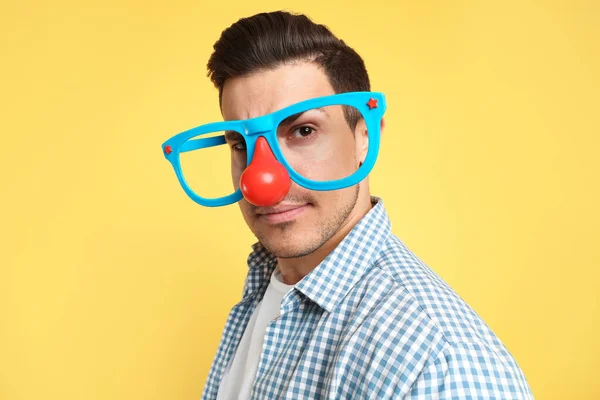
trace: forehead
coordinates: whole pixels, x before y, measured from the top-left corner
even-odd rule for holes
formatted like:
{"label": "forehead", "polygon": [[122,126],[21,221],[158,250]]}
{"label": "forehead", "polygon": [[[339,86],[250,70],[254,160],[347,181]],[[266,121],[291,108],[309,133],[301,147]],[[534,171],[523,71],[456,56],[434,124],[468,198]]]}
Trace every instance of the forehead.
{"label": "forehead", "polygon": [[269,70],[261,70],[244,76],[227,79],[223,88],[221,111],[225,120],[247,119],[267,114],[298,102],[316,97],[335,94],[324,71],[317,64],[306,62],[299,62],[292,64],[285,64]]}

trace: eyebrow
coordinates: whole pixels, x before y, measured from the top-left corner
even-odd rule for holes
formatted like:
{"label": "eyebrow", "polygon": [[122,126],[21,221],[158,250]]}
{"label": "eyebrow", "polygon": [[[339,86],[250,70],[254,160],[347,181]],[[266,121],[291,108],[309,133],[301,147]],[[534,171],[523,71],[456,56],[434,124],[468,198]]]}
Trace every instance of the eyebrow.
{"label": "eyebrow", "polygon": [[280,125],[287,125],[292,123],[296,120],[306,112],[311,110],[315,110],[319,111],[329,117],[329,115],[326,110],[322,107],[318,107],[295,114],[292,115],[286,118],[280,122]]}
{"label": "eyebrow", "polygon": [[224,133],[225,139],[227,141],[232,141],[239,140],[243,139],[243,136],[239,133],[235,131],[225,131],[225,135]]}

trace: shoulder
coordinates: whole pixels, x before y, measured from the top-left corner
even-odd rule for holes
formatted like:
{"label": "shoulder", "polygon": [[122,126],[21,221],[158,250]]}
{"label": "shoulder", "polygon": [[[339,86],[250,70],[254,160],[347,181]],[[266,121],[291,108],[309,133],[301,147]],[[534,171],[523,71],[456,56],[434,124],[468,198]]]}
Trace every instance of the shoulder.
{"label": "shoulder", "polygon": [[[344,339],[345,345],[340,357],[340,367],[345,356],[348,362],[342,369],[345,374],[369,376],[363,389],[365,394],[387,398],[384,394],[391,390],[395,395],[413,393],[417,396],[421,393],[431,393],[432,387],[450,378],[449,385],[457,387],[458,382],[475,385],[492,385],[497,391],[505,387],[510,391],[516,387],[524,393],[528,391],[525,379],[515,361],[505,347],[475,311],[452,290],[443,280],[415,255],[396,237],[392,235],[382,248],[373,264],[344,301],[344,308],[352,312]],[[357,358],[364,360],[360,363],[354,362]]]}
{"label": "shoulder", "polygon": [[490,347],[481,343],[446,343],[441,351],[434,357],[430,358],[419,375],[407,391],[405,399],[430,399],[434,393],[439,399],[455,399],[459,398],[480,399],[534,399],[525,377],[518,366]]}
{"label": "shoulder", "polygon": [[421,313],[423,318],[428,320],[443,337],[445,342],[452,343],[481,343],[492,347],[503,346],[497,337],[483,320],[447,283],[419,258],[396,236],[391,235],[379,254],[373,265],[373,275],[380,275],[382,279],[387,279],[394,288],[389,291],[390,298],[401,298],[412,305]]}

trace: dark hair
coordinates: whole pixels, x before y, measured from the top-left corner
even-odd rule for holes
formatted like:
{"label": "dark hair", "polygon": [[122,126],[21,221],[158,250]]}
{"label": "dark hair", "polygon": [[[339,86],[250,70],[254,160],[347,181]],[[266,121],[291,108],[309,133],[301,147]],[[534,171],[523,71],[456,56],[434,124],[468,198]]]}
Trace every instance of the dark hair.
{"label": "dark hair", "polygon": [[[323,68],[335,93],[358,91],[370,91],[369,77],[363,60],[353,49],[335,36],[326,26],[314,23],[306,15],[277,11],[268,13],[260,13],[253,16],[241,19],[222,32],[221,36],[213,46],[214,50],[207,64],[208,75],[219,92],[219,102],[221,102],[224,83],[229,78],[241,76],[257,71],[274,68],[289,61],[312,61]],[[353,131],[361,117],[357,110],[351,107],[344,107],[346,119]]]}

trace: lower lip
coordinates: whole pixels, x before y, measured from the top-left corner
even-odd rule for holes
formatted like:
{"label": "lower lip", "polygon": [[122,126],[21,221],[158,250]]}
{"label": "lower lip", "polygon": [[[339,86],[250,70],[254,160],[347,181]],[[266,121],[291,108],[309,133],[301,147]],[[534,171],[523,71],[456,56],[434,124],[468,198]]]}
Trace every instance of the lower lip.
{"label": "lower lip", "polygon": [[264,214],[260,215],[260,218],[267,222],[272,223],[278,223],[287,222],[293,219],[305,211],[308,206],[305,205],[298,208],[293,209],[278,213]]}

